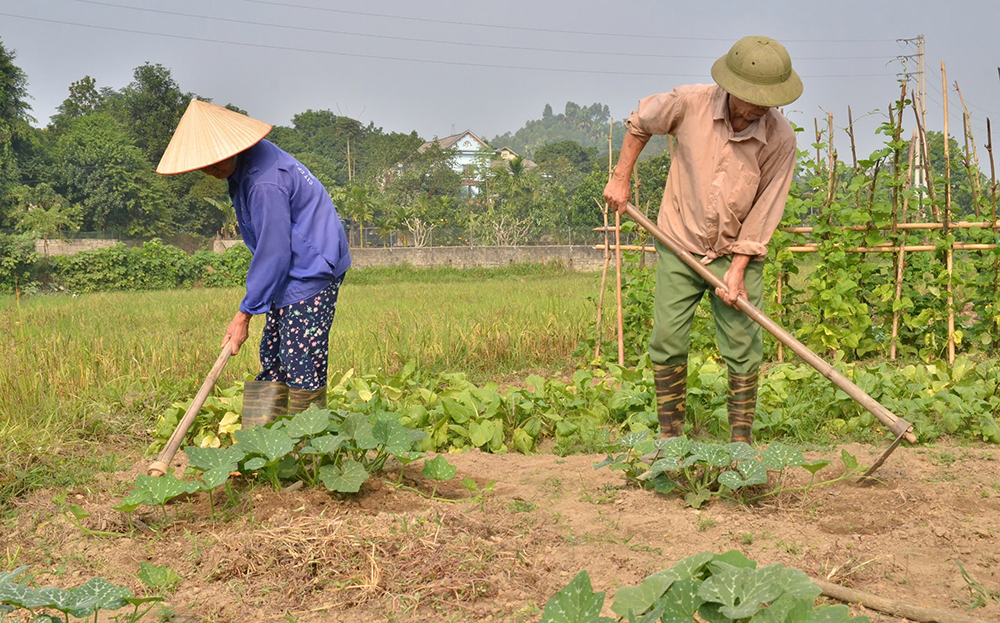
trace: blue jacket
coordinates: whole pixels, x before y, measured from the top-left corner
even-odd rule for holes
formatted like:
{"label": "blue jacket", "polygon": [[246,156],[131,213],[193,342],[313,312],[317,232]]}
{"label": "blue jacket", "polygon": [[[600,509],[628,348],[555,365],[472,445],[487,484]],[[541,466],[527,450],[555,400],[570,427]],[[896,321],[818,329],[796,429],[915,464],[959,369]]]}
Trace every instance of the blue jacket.
{"label": "blue jacket", "polygon": [[347,271],[351,263],[346,235],[330,196],[324,188],[301,163],[269,141],[262,139],[259,143],[239,154],[236,171],[228,179],[229,189],[242,238],[253,254],[246,281],[246,295],[239,307],[242,312],[257,315],[303,300],[318,293]]}

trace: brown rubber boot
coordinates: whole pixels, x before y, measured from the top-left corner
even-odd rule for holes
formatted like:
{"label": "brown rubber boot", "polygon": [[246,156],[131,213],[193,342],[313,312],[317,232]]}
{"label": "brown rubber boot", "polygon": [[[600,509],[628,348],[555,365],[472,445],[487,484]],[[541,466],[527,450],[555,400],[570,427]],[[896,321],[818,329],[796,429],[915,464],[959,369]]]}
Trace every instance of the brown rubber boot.
{"label": "brown rubber boot", "polygon": [[660,425],[660,438],[677,437],[683,435],[686,412],[686,397],[687,363],[677,365],[669,365],[653,364],[653,369],[657,407],[657,412]]}
{"label": "brown rubber boot", "polygon": [[287,414],[289,401],[289,389],[286,384],[269,381],[249,381],[245,381],[242,414],[242,428],[247,429],[252,426],[263,426],[272,422],[279,416]]}
{"label": "brown rubber boot", "polygon": [[320,408],[326,408],[327,404],[327,385],[314,390],[290,388],[288,402],[288,414],[291,415],[307,410],[311,405],[315,405]]}
{"label": "brown rubber boot", "polygon": [[740,374],[729,370],[729,377],[728,408],[730,427],[730,436],[731,442],[744,442],[750,444],[752,440],[752,427],[756,409],[757,395],[758,373]]}

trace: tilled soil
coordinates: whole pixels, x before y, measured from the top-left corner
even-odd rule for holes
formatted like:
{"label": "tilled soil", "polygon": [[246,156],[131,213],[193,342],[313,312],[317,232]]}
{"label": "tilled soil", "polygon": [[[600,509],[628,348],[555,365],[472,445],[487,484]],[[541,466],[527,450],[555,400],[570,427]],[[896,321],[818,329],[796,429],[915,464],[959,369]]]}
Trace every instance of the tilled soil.
{"label": "tilled soil", "polygon": [[[74,525],[51,499],[60,492],[42,492],[22,501],[0,532],[0,551],[6,551],[7,566],[30,565],[39,585],[76,586],[97,575],[149,595],[136,577],[143,562],[171,567],[182,579],[155,615],[175,621],[241,622],[246,621],[537,621],[545,601],[583,568],[589,571],[595,590],[607,591],[606,615],[617,587],[630,585],[692,553],[736,549],[762,564],[778,562],[804,570],[808,575],[916,605],[948,609],[988,621],[1000,621],[1000,453],[992,446],[941,445],[898,449],[879,472],[881,483],[863,486],[849,481],[769,498],[754,507],[716,499],[696,511],[676,498],[628,487],[619,473],[592,469],[601,456],[452,454],[446,458],[458,467],[458,477],[436,489],[439,500],[427,499],[433,486],[420,475],[420,463],[409,465],[397,487],[398,471],[368,482],[358,496],[340,497],[321,490],[278,490],[236,482],[233,497],[216,491],[214,519],[205,493],[168,504],[166,522],[160,508],[136,512],[131,529],[126,516],[112,509],[143,464],[128,472],[98,475],[89,489],[70,492],[62,506],[75,503],[91,514],[81,522],[84,529],[122,535],[94,535]],[[969,611],[970,585],[959,572],[959,563],[987,595],[988,604]],[[816,480],[838,476],[840,448],[806,455],[833,460]],[[874,461],[881,448],[854,444],[845,447],[864,464]],[[900,620],[852,604],[855,614],[867,614],[875,623]],[[465,477],[477,482],[472,494],[458,482]]]}

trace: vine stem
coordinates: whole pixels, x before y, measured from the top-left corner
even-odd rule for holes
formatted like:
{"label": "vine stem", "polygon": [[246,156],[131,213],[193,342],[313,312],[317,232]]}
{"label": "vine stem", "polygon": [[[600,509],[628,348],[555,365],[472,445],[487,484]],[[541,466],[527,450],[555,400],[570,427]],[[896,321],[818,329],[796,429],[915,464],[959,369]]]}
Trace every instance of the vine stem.
{"label": "vine stem", "polygon": [[845,480],[850,479],[854,474],[854,470],[846,470],[844,474],[836,478],[818,483],[813,483],[812,478],[808,485],[798,487],[782,488],[777,488],[769,492],[750,498],[744,502],[748,504],[764,498],[783,493],[799,491],[808,491],[811,489],[833,484]]}
{"label": "vine stem", "polygon": [[460,499],[451,499],[436,497],[436,484],[433,492],[429,495],[414,487],[386,480],[386,483],[398,489],[402,489],[412,491],[425,498],[436,501],[450,503],[459,503],[465,500]]}

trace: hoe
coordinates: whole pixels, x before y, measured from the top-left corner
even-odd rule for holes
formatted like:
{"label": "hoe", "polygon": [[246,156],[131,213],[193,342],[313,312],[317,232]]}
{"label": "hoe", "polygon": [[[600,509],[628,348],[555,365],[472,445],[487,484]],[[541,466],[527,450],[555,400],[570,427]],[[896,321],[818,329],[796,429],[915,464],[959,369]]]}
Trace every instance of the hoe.
{"label": "hoe", "polygon": [[[904,439],[911,444],[916,442],[913,427],[909,422],[895,415],[781,327],[742,296],[737,301],[736,306],[829,380],[846,393],[892,431],[895,439],[872,466],[864,474],[859,481],[865,481],[879,468]],[[672,241],[652,222],[631,204],[626,204],[626,211],[629,216],[645,229],[714,287],[726,289],[725,284],[687,251]]]}
{"label": "hoe", "polygon": [[165,446],[158,456],[156,461],[150,464],[147,470],[148,474],[153,477],[159,477],[167,473],[169,465],[192,424],[232,354],[230,345],[228,342],[223,346],[220,354],[192,403],[181,420]]}

